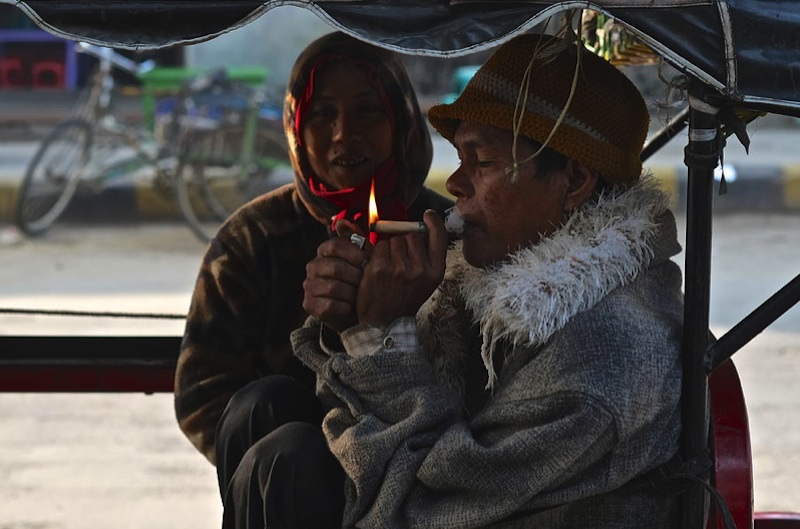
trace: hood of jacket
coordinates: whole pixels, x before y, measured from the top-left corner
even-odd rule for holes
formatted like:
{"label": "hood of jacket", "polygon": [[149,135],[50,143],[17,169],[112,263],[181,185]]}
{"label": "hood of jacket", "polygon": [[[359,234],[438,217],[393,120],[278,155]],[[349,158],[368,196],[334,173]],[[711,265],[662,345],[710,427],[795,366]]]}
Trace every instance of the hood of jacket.
{"label": "hood of jacket", "polygon": [[431,164],[433,151],[429,130],[403,63],[396,53],[366,43],[340,32],[335,32],[323,36],[310,44],[298,57],[290,74],[285,95],[283,120],[290,156],[294,171],[294,179],[302,201],[314,217],[326,224],[339,208],[312,193],[307,180],[314,175],[304,148],[298,144],[295,132],[295,121],[298,100],[304,92],[313,67],[321,56],[332,53],[370,62],[382,82],[394,111],[396,126],[394,132],[394,153],[397,161],[398,177],[398,190],[407,206],[416,198],[427,176]]}
{"label": "hood of jacket", "polygon": [[[497,379],[493,366],[493,355],[497,344],[502,341],[518,346],[534,348],[544,343],[576,314],[591,308],[613,290],[630,282],[650,266],[664,261],[680,252],[674,220],[668,209],[669,198],[652,176],[646,176],[629,189],[604,193],[596,202],[588,203],[574,213],[561,228],[538,244],[517,251],[505,262],[492,268],[476,268],[465,262],[458,242],[449,252],[446,276],[441,286],[421,309],[417,317],[422,337],[431,352],[438,373],[452,373],[454,364],[464,364],[462,356],[468,354],[457,335],[466,331],[459,315],[465,308],[481,331],[481,355],[489,375],[488,390]],[[458,382],[443,380],[447,384],[458,386]]]}

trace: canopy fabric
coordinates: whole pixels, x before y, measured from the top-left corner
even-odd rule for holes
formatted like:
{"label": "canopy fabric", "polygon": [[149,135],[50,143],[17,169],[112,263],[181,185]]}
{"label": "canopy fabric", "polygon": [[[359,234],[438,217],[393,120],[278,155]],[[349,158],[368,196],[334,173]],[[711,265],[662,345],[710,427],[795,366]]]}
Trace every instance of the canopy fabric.
{"label": "canopy fabric", "polygon": [[381,46],[407,53],[440,56],[456,56],[488,48],[572,9],[593,9],[612,17],[673,65],[719,91],[723,98],[733,104],[764,108],[773,112],[796,113],[800,105],[800,3],[777,0],[605,0],[561,2],[486,0],[265,0],[160,0],[121,2],[109,0],[0,0],[19,7],[43,29],[70,39],[127,49],[156,48],[205,40],[241,26],[281,5],[308,8],[334,27]]}

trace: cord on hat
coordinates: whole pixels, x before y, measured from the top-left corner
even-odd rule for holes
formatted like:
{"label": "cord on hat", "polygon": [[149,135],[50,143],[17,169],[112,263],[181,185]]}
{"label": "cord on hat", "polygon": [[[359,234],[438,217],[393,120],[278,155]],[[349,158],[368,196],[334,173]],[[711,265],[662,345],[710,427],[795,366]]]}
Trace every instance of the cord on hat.
{"label": "cord on hat", "polygon": [[[547,45],[534,50],[522,78],[520,89],[514,111],[513,126],[512,153],[513,165],[506,169],[506,174],[511,174],[511,181],[516,182],[521,164],[530,162],[540,155],[547,147],[550,141],[565,118],[577,89],[577,84],[581,63],[581,47],[583,47],[583,39],[577,36],[570,25],[568,25],[577,47],[575,68],[568,98],[548,135],[535,152],[521,162],[517,160],[517,140],[520,134],[525,115],[524,109],[526,108],[530,85],[530,76],[534,62],[538,60],[542,51],[547,49]],[[560,53],[568,44],[561,45],[551,44],[554,54]]]}

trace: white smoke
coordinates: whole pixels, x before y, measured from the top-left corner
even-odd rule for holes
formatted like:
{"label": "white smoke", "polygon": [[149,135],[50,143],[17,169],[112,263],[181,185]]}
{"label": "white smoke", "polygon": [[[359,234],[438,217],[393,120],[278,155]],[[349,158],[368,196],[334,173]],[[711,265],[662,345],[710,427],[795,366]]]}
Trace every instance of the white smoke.
{"label": "white smoke", "polygon": [[454,206],[445,211],[445,219],[444,219],[446,230],[449,232],[455,234],[461,234],[463,231],[464,223],[464,219],[456,206]]}

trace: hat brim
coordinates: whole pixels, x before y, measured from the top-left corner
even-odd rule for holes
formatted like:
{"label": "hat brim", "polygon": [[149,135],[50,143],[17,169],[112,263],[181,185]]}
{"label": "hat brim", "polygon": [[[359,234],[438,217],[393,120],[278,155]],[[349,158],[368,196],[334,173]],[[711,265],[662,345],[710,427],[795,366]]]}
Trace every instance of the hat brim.
{"label": "hat brim", "polygon": [[[621,150],[561,122],[558,130],[551,134],[556,121],[548,117],[538,114],[528,113],[520,128],[520,134],[540,144],[547,142],[548,147],[599,172],[603,179],[611,183],[621,183],[635,181],[640,175],[642,168],[641,162],[638,157],[631,157]],[[460,98],[452,103],[435,105],[430,108],[427,115],[430,123],[439,134],[453,144],[458,126],[464,121],[474,122],[510,131],[514,122],[513,109],[506,104],[483,101],[465,101]],[[614,159],[614,164],[597,163]],[[602,156],[603,151],[611,156]],[[580,148],[575,147],[580,143]]]}

